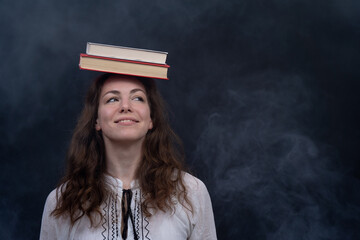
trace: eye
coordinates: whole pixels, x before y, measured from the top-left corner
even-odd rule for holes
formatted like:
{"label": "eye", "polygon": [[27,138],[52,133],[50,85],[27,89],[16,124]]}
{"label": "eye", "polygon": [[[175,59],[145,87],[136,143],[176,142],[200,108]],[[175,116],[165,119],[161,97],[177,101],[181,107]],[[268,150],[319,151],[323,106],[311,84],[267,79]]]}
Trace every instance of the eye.
{"label": "eye", "polygon": [[114,102],[118,101],[118,98],[114,97],[109,98],[106,102],[107,103]]}
{"label": "eye", "polygon": [[144,102],[145,101],[143,97],[139,96],[135,97],[134,96],[133,100],[138,101]]}

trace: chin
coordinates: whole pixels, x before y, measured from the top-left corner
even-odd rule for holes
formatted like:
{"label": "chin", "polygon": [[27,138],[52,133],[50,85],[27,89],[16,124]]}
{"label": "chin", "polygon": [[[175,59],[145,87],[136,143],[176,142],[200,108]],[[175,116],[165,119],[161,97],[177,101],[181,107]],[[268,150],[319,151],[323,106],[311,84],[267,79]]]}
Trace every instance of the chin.
{"label": "chin", "polygon": [[145,137],[146,136],[124,136],[120,137],[110,138],[109,140],[113,142],[126,143],[131,143],[135,142],[144,141]]}

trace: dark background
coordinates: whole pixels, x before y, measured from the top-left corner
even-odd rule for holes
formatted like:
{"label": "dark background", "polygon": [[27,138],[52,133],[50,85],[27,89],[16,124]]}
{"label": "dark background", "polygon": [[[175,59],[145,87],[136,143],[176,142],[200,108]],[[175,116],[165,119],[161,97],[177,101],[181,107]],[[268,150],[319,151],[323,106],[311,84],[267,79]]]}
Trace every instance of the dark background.
{"label": "dark background", "polygon": [[43,205],[48,193],[54,188],[63,171],[65,153],[88,85],[98,73],[78,69],[79,54],[85,52],[86,41],[158,50],[169,52],[167,63],[171,66],[169,74],[170,81],[158,80],[158,85],[171,110],[171,123],[184,142],[188,162],[194,174],[205,182],[211,195],[219,239],[360,239],[360,182],[359,143],[360,57],[360,2],[356,0],[226,0],[141,1],[47,0],[0,0],[0,127],[1,168],[0,173],[0,239],[38,239]]}

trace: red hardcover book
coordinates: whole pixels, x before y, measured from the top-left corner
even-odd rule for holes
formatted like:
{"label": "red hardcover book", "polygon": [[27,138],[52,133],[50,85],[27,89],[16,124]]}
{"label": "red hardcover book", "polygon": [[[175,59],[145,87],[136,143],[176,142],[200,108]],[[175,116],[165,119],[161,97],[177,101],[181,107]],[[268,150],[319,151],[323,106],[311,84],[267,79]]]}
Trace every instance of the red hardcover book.
{"label": "red hardcover book", "polygon": [[168,80],[167,76],[169,65],[165,64],[160,64],[145,62],[129,60],[125,59],[111,58],[92,55],[84,54],[80,54],[80,60],[79,65],[80,69],[96,71],[122,74],[136,76],[153,78],[164,79]]}

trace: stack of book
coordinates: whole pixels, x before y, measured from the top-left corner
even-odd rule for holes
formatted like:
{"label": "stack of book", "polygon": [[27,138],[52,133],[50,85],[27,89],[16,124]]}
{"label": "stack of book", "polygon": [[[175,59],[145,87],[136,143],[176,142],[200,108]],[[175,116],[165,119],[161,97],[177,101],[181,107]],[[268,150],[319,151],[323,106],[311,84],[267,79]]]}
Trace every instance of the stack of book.
{"label": "stack of book", "polygon": [[79,65],[80,69],[114,73],[136,76],[164,79],[168,79],[167,75],[169,66],[166,63],[167,52],[149,50],[102,44],[87,42],[86,54],[80,54],[80,60]]}

